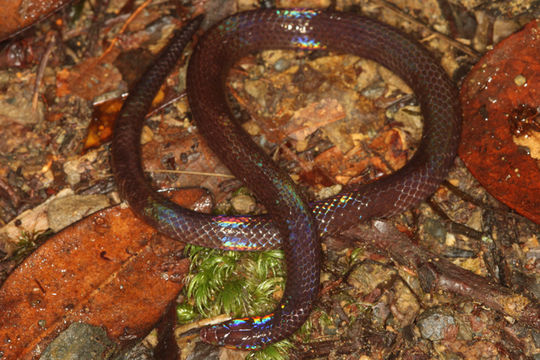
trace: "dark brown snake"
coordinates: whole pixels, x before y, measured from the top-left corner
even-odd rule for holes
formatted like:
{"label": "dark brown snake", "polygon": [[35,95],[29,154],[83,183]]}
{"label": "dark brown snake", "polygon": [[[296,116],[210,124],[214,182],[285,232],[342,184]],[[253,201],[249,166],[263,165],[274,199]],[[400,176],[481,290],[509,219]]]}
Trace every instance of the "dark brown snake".
{"label": "dark brown snake", "polygon": [[[193,20],[175,36],[130,94],[116,122],[112,147],[112,163],[119,192],[137,214],[165,234],[182,241],[208,247],[248,251],[283,247],[285,252],[287,269],[286,288],[281,303],[272,314],[233,320],[203,329],[200,334],[203,340],[218,344],[247,349],[263,346],[289,336],[301,326],[308,316],[318,292],[321,255],[318,237],[337,232],[372,217],[388,217],[415,206],[437,189],[447,174],[455,156],[461,124],[461,116],[456,87],[437,63],[424,48],[395,29],[371,19],[348,13],[319,10],[271,9],[238,13],[216,24],[200,38],[191,57],[187,74],[187,93],[193,117],[200,132],[207,140],[208,145],[237,178],[243,180],[268,210],[268,216],[215,216],[198,213],[182,208],[156,193],[147,180],[141,164],[140,136],[144,118],[158,89],[177,62],[201,21],[200,17]],[[325,50],[356,55],[376,61],[394,72],[411,86],[420,105],[424,119],[424,130],[417,152],[405,166],[396,172],[370,184],[349,186],[341,193],[331,198],[309,204],[286,173],[281,169],[258,147],[232,118],[227,101],[225,82],[229,70],[241,57],[264,49],[288,49]]]}

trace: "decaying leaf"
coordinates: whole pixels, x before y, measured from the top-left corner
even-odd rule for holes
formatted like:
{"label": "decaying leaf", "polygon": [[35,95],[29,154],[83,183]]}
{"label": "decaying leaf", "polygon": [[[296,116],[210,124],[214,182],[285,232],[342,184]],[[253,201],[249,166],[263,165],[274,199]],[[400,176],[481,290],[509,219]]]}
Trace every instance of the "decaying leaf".
{"label": "decaying leaf", "polygon": [[528,121],[533,122],[538,119],[538,108],[540,104],[540,22],[536,20],[530,23],[521,31],[501,42],[476,65],[465,80],[461,92],[464,116],[464,126],[459,154],[471,172],[492,195],[537,223],[540,223],[540,166],[538,161],[531,156],[531,150],[516,141],[516,130]]}
{"label": "decaying leaf", "polygon": [[[21,264],[7,279],[0,290],[0,351],[5,359],[29,359],[37,357],[49,342],[72,323],[81,322],[105,328],[109,337],[121,346],[146,335],[160,318],[169,303],[175,299],[183,284],[182,280],[189,267],[189,261],[183,258],[183,244],[160,235],[152,228],[136,218],[130,210],[116,206],[98,212],[68,227],[50,239]],[[201,190],[182,191],[184,205],[200,197]]]}

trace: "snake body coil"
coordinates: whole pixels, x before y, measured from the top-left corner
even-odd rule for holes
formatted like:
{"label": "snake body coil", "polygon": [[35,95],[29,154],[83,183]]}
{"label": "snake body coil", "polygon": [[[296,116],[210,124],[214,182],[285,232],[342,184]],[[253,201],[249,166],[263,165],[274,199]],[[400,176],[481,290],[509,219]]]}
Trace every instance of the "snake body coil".
{"label": "snake body coil", "polygon": [[[461,124],[457,90],[445,73],[425,49],[395,29],[370,19],[352,14],[332,11],[280,9],[243,12],[229,17],[207,31],[198,42],[190,61],[187,76],[187,89],[190,106],[198,128],[210,146],[236,177],[244,181],[268,210],[270,216],[211,216],[184,209],[155,193],[145,178],[141,163],[140,136],[144,118],[157,91],[182,54],[183,49],[200,24],[201,18],[194,19],[170,43],[129,96],[115,124],[112,152],[112,163],[120,194],[141,217],[164,233],[179,240],[208,247],[247,251],[284,247],[287,265],[287,282],[283,299],[274,313],[264,316],[234,320],[202,330],[201,337],[209,342],[242,348],[255,348],[288,337],[306,320],[317,294],[321,261],[318,237],[337,232],[367,218],[391,216],[416,205],[434,191],[447,174],[455,156]],[[242,57],[264,49],[287,49],[326,50],[353,54],[373,60],[387,67],[408,83],[416,95],[424,117],[424,130],[417,152],[402,169],[373,183],[347,187],[341,194],[309,205],[297,191],[291,179],[261,151],[232,119],[227,102],[224,83],[230,67]]]}

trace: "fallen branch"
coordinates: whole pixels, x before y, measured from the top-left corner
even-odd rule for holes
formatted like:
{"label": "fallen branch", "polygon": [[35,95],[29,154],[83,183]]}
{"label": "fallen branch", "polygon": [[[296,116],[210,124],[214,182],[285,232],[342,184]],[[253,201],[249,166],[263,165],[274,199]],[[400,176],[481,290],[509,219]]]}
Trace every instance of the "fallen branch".
{"label": "fallen branch", "polygon": [[399,264],[416,271],[423,290],[427,292],[446,291],[461,295],[483,304],[503,314],[540,330],[540,305],[536,302],[511,290],[453,264],[449,260],[413,244],[406,235],[398,231],[391,223],[383,221],[374,221],[372,227],[359,227],[347,231],[344,235],[354,238],[356,242],[360,242],[385,253]]}

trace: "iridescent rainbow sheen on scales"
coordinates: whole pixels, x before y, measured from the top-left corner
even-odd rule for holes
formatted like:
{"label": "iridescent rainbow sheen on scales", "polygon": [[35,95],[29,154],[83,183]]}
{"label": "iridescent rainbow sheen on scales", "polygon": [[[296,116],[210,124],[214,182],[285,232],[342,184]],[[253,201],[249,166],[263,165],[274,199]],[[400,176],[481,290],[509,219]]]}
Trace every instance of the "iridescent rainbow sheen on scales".
{"label": "iridescent rainbow sheen on scales", "polygon": [[[246,349],[261,347],[289,336],[300,327],[308,316],[317,295],[321,259],[317,235],[333,234],[350,227],[362,220],[393,215],[415,206],[434,191],[447,174],[455,156],[461,124],[461,116],[456,87],[426,50],[395,29],[371,19],[337,11],[286,9],[273,10],[257,10],[236,14],[220,22],[201,37],[192,55],[187,74],[188,99],[199,131],[208,139],[208,144],[239,179],[243,179],[268,210],[270,216],[215,216],[198,213],[182,208],[156,193],[146,180],[141,163],[140,138],[145,115],[149,110],[152,100],[201,22],[201,17],[195,18],[173,39],[131,92],[115,124],[112,148],[112,166],[120,194],[139,216],[163,233],[179,240],[203,246],[248,251],[260,249],[284,248],[287,265],[287,282],[283,299],[272,314],[237,319],[203,329],[200,336],[203,340],[222,345]],[[232,119],[224,90],[224,82],[230,67],[241,57],[265,49],[290,49],[327,50],[358,55],[378,62],[390,69],[411,86],[421,107],[424,118],[423,136],[416,153],[407,165],[396,172],[370,184],[347,187],[342,194],[307,205],[288,176],[261,151]]]}
{"label": "iridescent rainbow sheen on scales", "polygon": [[275,9],[275,14],[283,20],[291,19],[298,20],[304,20],[311,19],[318,15],[322,10],[308,9]]}
{"label": "iridescent rainbow sheen on scales", "polygon": [[[217,331],[223,328],[228,331],[232,331],[240,329],[245,329],[246,332],[251,332],[254,330],[258,332],[263,332],[267,330],[272,326],[272,322],[275,318],[275,313],[271,313],[264,316],[258,316],[248,317],[236,319],[231,320],[230,323],[215,325],[209,328],[208,332]],[[260,343],[265,344],[272,342],[271,338],[267,336],[259,338]],[[259,348],[260,346],[254,344],[245,346],[244,349],[249,350],[253,350]],[[224,343],[223,345],[227,347],[234,348],[238,348],[235,346],[228,346]]]}

